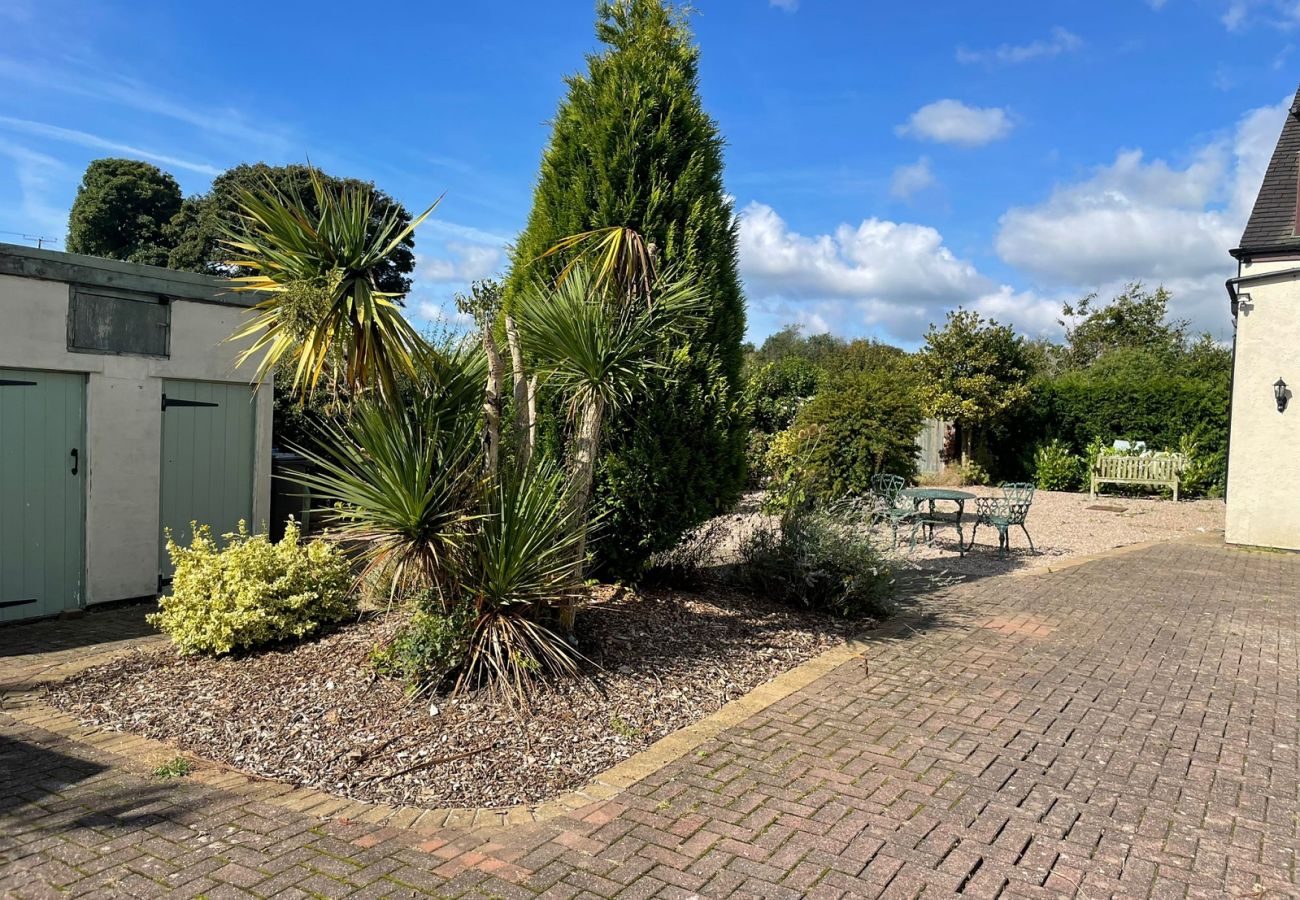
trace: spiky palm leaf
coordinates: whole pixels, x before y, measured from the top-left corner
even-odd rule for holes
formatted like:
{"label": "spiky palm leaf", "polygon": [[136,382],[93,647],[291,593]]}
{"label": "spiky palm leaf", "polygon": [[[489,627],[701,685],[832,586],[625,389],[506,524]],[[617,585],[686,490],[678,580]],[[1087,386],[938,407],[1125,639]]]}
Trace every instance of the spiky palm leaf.
{"label": "spiky palm leaf", "polygon": [[396,209],[389,211],[376,228],[372,226],[373,193],[360,186],[328,187],[315,169],[310,170],[315,212],[296,193],[282,194],[268,181],[267,192],[241,191],[237,226],[229,230],[224,242],[236,255],[227,264],[255,272],[235,279],[237,291],[255,291],[267,295],[253,307],[255,316],[232,335],[232,339],[254,339],[239,360],[258,359],[257,378],[263,381],[284,358],[292,362],[291,388],[302,395],[314,391],[327,368],[356,393],[376,383],[391,398],[401,374],[413,374],[422,339],[401,313],[399,296],[376,289],[376,270],[433,211],[437,202],[404,226]]}
{"label": "spiky palm leaf", "polygon": [[322,511],[341,539],[358,543],[364,564],[362,580],[379,574],[388,579],[391,599],[430,587],[448,603],[455,597],[460,562],[480,518],[484,484],[479,461],[481,423],[476,392],[468,404],[453,391],[435,391],[395,404],[368,399],[359,400],[347,421],[326,425],[320,451],[296,448],[314,465],[292,479],[332,506]]}
{"label": "spiky palm leaf", "polygon": [[523,297],[516,316],[525,348],[537,359],[543,376],[567,398],[571,417],[590,402],[618,408],[647,387],[647,379],[666,367],[660,353],[670,334],[686,329],[701,307],[698,292],[685,280],[670,282],[658,288],[654,305],[630,306],[612,299],[586,265],[573,266],[568,277],[549,289],[539,286]]}
{"label": "spiky palm leaf", "polygon": [[549,613],[572,602],[579,587],[574,566],[574,548],[577,537],[562,475],[549,464],[539,463],[520,475],[505,473],[503,481],[487,492],[487,510],[474,536],[462,570],[460,588],[463,602],[472,604],[476,617],[466,661],[456,683],[457,690],[484,686],[512,700],[526,700],[535,684],[550,678],[580,676],[585,658],[548,624]]}
{"label": "spiky palm leaf", "polygon": [[580,267],[587,268],[596,290],[611,289],[616,296],[626,299],[640,298],[648,301],[657,278],[655,250],[637,230],[623,226],[611,226],[578,233],[564,238],[536,258],[540,260],[554,255],[572,253],[571,257],[558,274],[554,282],[560,286]]}

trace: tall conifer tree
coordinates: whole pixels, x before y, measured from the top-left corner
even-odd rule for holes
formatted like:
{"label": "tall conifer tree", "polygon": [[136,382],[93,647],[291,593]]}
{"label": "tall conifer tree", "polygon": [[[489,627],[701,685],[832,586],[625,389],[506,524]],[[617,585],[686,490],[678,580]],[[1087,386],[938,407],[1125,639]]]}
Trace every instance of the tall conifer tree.
{"label": "tall conifer tree", "polygon": [[694,276],[705,292],[708,314],[694,334],[674,347],[671,388],[642,398],[608,422],[598,479],[596,511],[602,516],[594,549],[609,573],[632,574],[652,552],[671,546],[684,531],[731,506],[743,488],[745,427],[738,406],[745,310],[737,270],[737,228],[723,185],[722,139],[715,122],[703,110],[698,87],[698,52],[683,13],[656,0],[610,0],[599,4],[596,31],[605,49],[588,57],[588,72],[567,78],[569,90],[556,115],[550,144],[545,152],[529,221],[514,250],[507,296],[554,272],[554,257],[538,258],[564,237],[606,226],[629,226],[657,247],[660,267],[677,267]]}

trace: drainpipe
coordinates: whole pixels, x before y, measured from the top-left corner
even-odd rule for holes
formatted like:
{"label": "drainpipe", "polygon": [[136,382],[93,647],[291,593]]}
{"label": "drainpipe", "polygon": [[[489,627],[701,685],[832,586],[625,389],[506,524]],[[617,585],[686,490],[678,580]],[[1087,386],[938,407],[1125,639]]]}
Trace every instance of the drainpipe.
{"label": "drainpipe", "polygon": [[1231,312],[1235,322],[1237,316],[1239,303],[1238,290],[1240,286],[1253,284],[1273,278],[1286,277],[1295,277],[1300,276],[1300,267],[1292,267],[1286,269],[1235,277],[1226,280],[1225,285],[1231,304]]}

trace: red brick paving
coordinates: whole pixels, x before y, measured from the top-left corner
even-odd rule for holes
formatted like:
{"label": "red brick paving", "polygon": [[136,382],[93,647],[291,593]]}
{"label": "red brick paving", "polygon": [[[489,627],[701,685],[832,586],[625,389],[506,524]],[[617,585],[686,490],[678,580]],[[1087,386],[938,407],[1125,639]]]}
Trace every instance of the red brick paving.
{"label": "red brick paving", "polygon": [[[6,896],[331,897],[865,897],[966,896],[1280,897],[1297,895],[1297,813],[1300,808],[1300,557],[1172,543],[1045,576],[984,579],[930,598],[871,637],[870,672],[853,662],[735,727],[614,798],[546,823],[485,832],[420,833],[327,821],[187,781],[151,782],[107,765],[109,757],[0,716],[0,892]],[[69,625],[97,628],[94,614],[81,622],[0,630],[0,687],[45,630],[61,641]]]}

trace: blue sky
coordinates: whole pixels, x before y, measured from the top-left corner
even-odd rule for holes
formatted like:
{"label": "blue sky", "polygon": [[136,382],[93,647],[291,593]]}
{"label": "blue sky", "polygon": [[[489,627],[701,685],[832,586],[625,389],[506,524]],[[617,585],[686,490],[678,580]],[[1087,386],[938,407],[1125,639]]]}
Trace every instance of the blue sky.
{"label": "blue sky", "polygon": [[[1300,6],[1295,0],[1115,0],[1111,2],[875,3],[822,0],[698,0],[693,22],[702,53],[702,96],[728,142],[726,179],[741,225],[741,263],[755,340],[787,322],[914,345],[928,323],[962,303],[1035,333],[1053,334],[1061,301],[1140,278],[1172,288],[1177,311],[1222,337],[1230,331],[1222,280],[1236,272],[1227,251],[1237,240],[1300,73]],[[0,11],[0,240],[23,242],[19,234],[62,237],[80,173],[91,159],[114,154],[149,159],[174,174],[187,194],[204,190],[214,174],[240,161],[314,162],[330,172],[373,180],[415,210],[446,191],[444,204],[417,236],[419,263],[410,309],[423,320],[447,316],[454,291],[503,267],[502,248],[524,223],[549,120],[564,92],[563,75],[580,69],[595,46],[590,2],[503,0],[490,4],[224,3],[220,5],[62,0],[3,0]]]}

